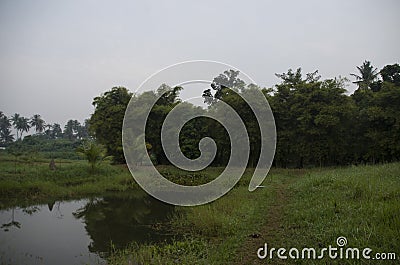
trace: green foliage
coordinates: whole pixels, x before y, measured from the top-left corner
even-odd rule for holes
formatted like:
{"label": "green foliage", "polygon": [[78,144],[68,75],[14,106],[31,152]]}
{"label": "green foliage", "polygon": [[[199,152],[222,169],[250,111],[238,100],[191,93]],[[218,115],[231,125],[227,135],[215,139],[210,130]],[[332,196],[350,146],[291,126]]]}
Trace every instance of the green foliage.
{"label": "green foliage", "polygon": [[126,108],[132,96],[132,95],[125,87],[114,87],[109,91],[100,96],[95,98],[92,104],[95,108],[95,111],[92,115],[89,121],[89,129],[98,142],[104,145],[107,150],[107,154],[113,156],[115,162],[122,163],[124,159],[122,147],[122,124]]}
{"label": "green foliage", "polygon": [[14,141],[14,137],[11,132],[11,120],[5,115],[0,110],[0,146],[7,146]]}
{"label": "green foliage", "polygon": [[380,73],[382,77],[383,81],[395,84],[396,86],[400,86],[400,65],[398,64],[394,64],[392,65],[388,65],[384,66],[380,72]]}
{"label": "green foliage", "polygon": [[35,128],[35,131],[40,133],[44,131],[45,127],[45,122],[41,117],[41,115],[37,114],[36,114],[31,118],[30,125]]}
{"label": "green foliage", "polygon": [[81,140],[55,139],[49,139],[46,135],[40,134],[36,134],[32,135],[25,136],[23,140],[21,140],[11,143],[7,149],[10,152],[15,149],[20,149],[23,154],[28,155],[34,155],[39,158],[69,159],[82,159],[76,152],[76,148],[81,144]]}
{"label": "green foliage", "polygon": [[100,164],[103,160],[107,158],[105,148],[101,145],[92,140],[87,140],[89,141],[85,141],[77,148],[77,152],[81,155],[87,160],[91,167],[91,169],[93,172],[96,166],[96,165]]}
{"label": "green foliage", "polygon": [[275,163],[277,166],[284,167],[292,166],[301,167],[308,165],[318,166],[326,164],[346,163],[349,139],[349,128],[351,119],[354,112],[354,107],[350,98],[344,94],[345,92],[343,79],[337,79],[321,81],[315,76],[316,72],[308,74],[306,79],[302,79],[301,70],[298,68],[295,75],[290,71],[286,74],[279,75],[283,80],[281,84],[277,85],[273,96],[269,97],[269,101],[274,114],[278,134],[277,141],[277,148],[275,158]]}
{"label": "green foliage", "polygon": [[[210,88],[203,92],[204,100],[210,107],[206,110],[188,103],[180,104],[179,94],[183,87],[170,87],[166,84],[161,85],[158,89],[133,96],[125,87],[115,87],[93,100],[95,110],[90,119],[81,124],[76,120],[69,120],[62,131],[59,124],[46,124],[38,113],[29,120],[16,113],[10,119],[0,112],[0,146],[11,146],[14,139],[10,128],[12,123],[17,131],[16,139],[21,141],[23,133],[29,131],[30,126],[34,127],[37,133],[23,142],[28,145],[26,149],[30,149],[44,157],[65,158],[73,159],[78,158],[74,151],[82,139],[89,138],[88,130],[94,139],[105,147],[108,155],[112,156],[116,163],[125,163],[122,145],[122,125],[126,108],[130,100],[135,101],[135,108],[130,112],[130,120],[134,121],[143,114],[144,107],[158,99],[152,108],[146,124],[146,133],[131,141],[137,145],[147,144],[147,150],[153,164],[168,165],[169,161],[164,153],[161,142],[161,128],[167,115],[179,104],[182,115],[194,113],[200,115],[209,112],[218,113],[217,101],[223,101],[232,107],[245,124],[250,139],[250,155],[247,167],[257,166],[261,143],[260,127],[250,106],[243,100],[242,96],[251,96],[255,90],[261,90],[267,99],[274,115],[277,132],[277,141],[274,165],[278,167],[307,167],[400,161],[400,64],[386,65],[379,72],[369,61],[365,61],[358,69],[359,74],[352,74],[359,88],[351,95],[346,94],[346,78],[322,79],[316,71],[303,75],[300,68],[275,75],[282,80],[272,88],[261,88],[253,84],[247,84],[239,78],[239,71],[228,70],[214,78]],[[199,117],[186,123],[179,134],[179,144],[184,155],[192,160],[200,156],[199,143],[202,138],[207,137],[213,138],[217,146],[217,152],[212,166],[225,166],[229,160],[231,149],[230,136],[221,124],[209,118]],[[56,141],[43,141],[44,138]],[[138,158],[139,163],[145,159]]]}
{"label": "green foliage", "polygon": [[366,60],[367,61],[364,61],[362,65],[357,67],[359,74],[350,74],[356,78],[357,79],[353,83],[357,84],[360,90],[366,90],[371,88],[371,84],[377,79],[379,73],[378,72],[376,68],[374,70],[374,68],[371,64],[371,62]]}
{"label": "green foliage", "polygon": [[[30,123],[28,118],[23,117],[16,113],[13,115],[12,120],[14,126],[17,131],[17,140],[20,139],[22,139],[23,132],[28,132],[30,128]],[[18,131],[19,133],[19,139],[18,136]]]}

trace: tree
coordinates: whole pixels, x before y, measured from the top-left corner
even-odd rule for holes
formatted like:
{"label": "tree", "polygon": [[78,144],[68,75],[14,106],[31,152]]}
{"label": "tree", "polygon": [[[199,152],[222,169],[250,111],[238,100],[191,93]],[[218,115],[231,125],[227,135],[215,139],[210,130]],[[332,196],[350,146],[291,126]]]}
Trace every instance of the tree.
{"label": "tree", "polygon": [[211,89],[206,89],[203,93],[204,102],[209,105],[213,104],[219,100],[224,100],[224,97],[228,96],[232,93],[240,93],[244,89],[246,85],[244,81],[239,78],[240,71],[230,70],[226,71],[213,79],[213,81],[211,84],[211,88],[215,91],[213,95]]}
{"label": "tree", "polygon": [[10,129],[11,125],[11,122],[9,118],[1,112],[0,113],[0,130]]}
{"label": "tree", "polygon": [[366,60],[361,66],[357,66],[357,68],[359,72],[359,74],[350,74],[356,78],[356,81],[352,82],[358,85],[358,89],[362,90],[366,90],[371,88],[371,84],[377,79],[379,72],[377,72],[377,68],[374,68],[369,61]]}
{"label": "tree", "polygon": [[29,119],[21,116],[20,118],[19,116],[16,125],[16,130],[20,132],[19,139],[22,139],[23,132],[28,132],[30,128]]}
{"label": "tree", "polygon": [[113,87],[111,90],[98,97],[94,98],[92,105],[95,107],[95,111],[91,116],[89,123],[91,133],[99,143],[104,145],[107,150],[107,154],[113,156],[114,162],[122,163],[125,161],[122,147],[122,126],[123,120],[127,106],[133,94],[123,87]]}
{"label": "tree", "polygon": [[342,163],[345,159],[349,121],[351,120],[352,102],[345,94],[344,84],[345,80],[341,79],[337,79],[320,81],[316,71],[308,74],[304,79],[300,68],[294,72],[290,70],[286,73],[276,75],[283,80],[280,84],[276,85],[275,90],[271,96],[269,96],[269,101],[274,114],[278,136],[277,147],[275,157],[275,165],[284,167],[293,166],[302,167],[306,165],[326,165]]}
{"label": "tree", "polygon": [[352,96],[358,109],[358,114],[355,120],[357,125],[356,129],[358,137],[356,142],[357,144],[358,161],[371,163],[392,161],[400,159],[400,144],[399,146],[400,138],[400,85],[397,81],[400,76],[400,68],[398,64],[387,65],[382,68],[380,72],[382,79],[374,84],[375,89],[361,92],[355,91]]}
{"label": "tree", "polygon": [[14,141],[14,137],[12,134],[10,129],[12,125],[11,124],[10,119],[0,111],[0,144],[4,146],[6,146]]}
{"label": "tree", "polygon": [[14,128],[16,129],[17,135],[16,134],[17,140],[19,139],[18,134],[19,129],[18,131],[17,126],[20,116],[20,114],[16,113],[11,117],[13,118],[11,118]]}
{"label": "tree", "polygon": [[396,86],[400,86],[400,65],[398,64],[395,64],[391,65],[387,65],[382,68],[380,72],[381,75],[384,82],[389,82],[395,84]]}
{"label": "tree", "polygon": [[62,137],[62,130],[60,124],[56,123],[55,122],[52,126],[52,134],[53,138],[57,139],[58,138]]}
{"label": "tree", "polygon": [[81,146],[77,148],[77,152],[80,154],[87,160],[91,167],[91,170],[94,171],[95,167],[99,164],[107,157],[106,154],[106,150],[102,145],[98,144],[91,140],[83,142]]}
{"label": "tree", "polygon": [[36,114],[31,118],[30,125],[35,128],[36,133],[42,133],[44,131],[45,127],[45,122],[41,117],[41,115],[37,114]]}
{"label": "tree", "polygon": [[80,139],[84,139],[89,137],[89,119],[85,119],[84,122],[84,124],[79,126],[77,129],[77,137]]}
{"label": "tree", "polygon": [[68,120],[67,124],[64,126],[64,130],[63,133],[64,137],[70,140],[72,140],[74,137],[74,124],[73,120]]}
{"label": "tree", "polygon": [[8,129],[1,130],[0,133],[0,144],[4,146],[6,146],[13,142],[14,140],[14,136],[11,132],[11,130],[7,128]]}
{"label": "tree", "polygon": [[82,127],[79,121],[77,120],[72,120],[72,119],[68,121],[64,128],[64,137],[70,140],[75,139],[82,139],[82,135],[84,134],[82,130]]}
{"label": "tree", "polygon": [[45,132],[45,133],[49,139],[56,139],[62,137],[62,130],[60,124],[55,123],[53,124],[47,124],[45,127],[48,129]]}
{"label": "tree", "polygon": [[[30,128],[30,126],[29,119],[21,116],[17,113],[15,113],[12,117],[11,119],[14,126],[17,132],[17,140],[20,139],[22,139],[22,136],[23,132],[28,132]],[[18,135],[18,132],[20,132],[20,135]]]}
{"label": "tree", "polygon": [[[165,164],[169,163],[164,153],[161,142],[161,129],[164,121],[169,112],[180,102],[179,94],[182,89],[183,88],[178,86],[173,88],[163,83],[156,91],[156,93],[152,93],[154,97],[160,97],[154,105],[150,112],[147,124],[146,125],[146,133],[145,138],[146,142],[152,146],[152,154],[154,158],[158,163]],[[138,103],[143,99],[139,96],[137,99]],[[147,97],[143,97],[145,101]]]}

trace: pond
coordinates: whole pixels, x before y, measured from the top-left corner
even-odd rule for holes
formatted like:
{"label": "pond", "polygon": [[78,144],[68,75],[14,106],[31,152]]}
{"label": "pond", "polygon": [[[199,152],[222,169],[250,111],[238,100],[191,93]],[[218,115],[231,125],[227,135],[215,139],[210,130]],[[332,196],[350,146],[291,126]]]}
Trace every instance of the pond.
{"label": "pond", "polygon": [[18,207],[0,211],[0,264],[56,264],[60,265],[67,264],[105,264],[105,259],[112,248],[119,249],[134,241],[139,244],[163,242],[172,239],[174,235],[165,230],[162,224],[166,222],[173,211],[173,207],[163,203],[141,192],[127,194],[109,195],[98,198],[93,198],[69,201],[52,201],[47,204]]}

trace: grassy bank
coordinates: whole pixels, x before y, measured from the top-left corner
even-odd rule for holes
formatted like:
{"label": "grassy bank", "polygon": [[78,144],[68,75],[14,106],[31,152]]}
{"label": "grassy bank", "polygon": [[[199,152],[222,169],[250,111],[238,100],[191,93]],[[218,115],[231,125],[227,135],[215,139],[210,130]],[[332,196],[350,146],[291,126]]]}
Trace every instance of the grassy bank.
{"label": "grassy bank", "polygon": [[[327,258],[320,260],[279,260],[276,255],[273,260],[259,260],[256,255],[257,249],[267,242],[270,247],[299,248],[312,247],[318,250],[329,245],[336,246],[336,239],[340,236],[347,237],[348,247],[371,248],[374,252],[395,252],[399,256],[400,243],[398,239],[400,235],[400,163],[383,165],[325,169],[297,170],[272,170],[265,182],[266,188],[260,189],[252,193],[248,192],[244,181],[221,199],[203,206],[178,208],[175,217],[170,221],[174,232],[186,234],[185,238],[168,244],[139,246],[134,244],[122,251],[115,251],[109,259],[109,264],[263,264],[267,263],[278,264],[360,264],[397,264],[398,261],[356,260],[332,260]],[[279,219],[273,219],[277,215],[282,215]]]}
{"label": "grassy bank", "polygon": [[49,166],[50,160],[46,159],[20,158],[18,160],[11,156],[2,155],[0,161],[0,208],[15,205],[20,205],[44,202],[47,200],[77,198],[81,198],[86,196],[97,195],[107,192],[116,191],[124,191],[131,188],[137,187],[128,170],[122,166],[113,166],[106,163],[101,164],[95,171],[91,171],[87,162],[75,160],[56,160],[56,170],[50,170]]}
{"label": "grassy bank", "polygon": [[[134,244],[122,251],[116,251],[109,259],[109,264],[231,264],[236,258],[236,253],[243,241],[253,234],[258,234],[260,226],[268,209],[269,204],[274,202],[274,187],[271,185],[264,189],[259,189],[253,193],[248,192],[248,188],[244,181],[226,195],[214,202],[205,205],[194,207],[176,207],[176,213],[170,223],[172,231],[184,235],[183,239],[170,244],[156,245],[145,245],[139,246]],[[285,178],[277,178],[274,183],[283,181]],[[247,179],[251,175],[247,174]]]}
{"label": "grassy bank", "polygon": [[[266,242],[271,247],[297,248],[312,247],[318,250],[329,245],[336,246],[336,239],[340,236],[347,237],[348,247],[371,248],[374,252],[395,252],[400,257],[400,163],[380,165],[339,168],[292,169],[272,169],[264,183],[265,187],[249,193],[247,187],[252,171],[247,171],[238,184],[226,195],[212,203],[195,207],[176,207],[170,222],[166,224],[172,233],[179,235],[174,242],[149,245],[138,245],[134,243],[122,250],[115,250],[108,259],[108,264],[219,264],[358,264],[360,261],[348,260],[279,260],[275,254],[274,259],[258,260],[256,250]],[[100,196],[108,192],[133,190],[139,188],[125,166],[114,166],[104,163],[93,172],[85,161],[56,160],[56,170],[49,170],[49,160],[28,158],[16,160],[11,156],[1,156],[0,161],[0,208],[16,205],[28,205],[49,200]],[[211,168],[201,172],[191,173],[176,170],[170,167],[158,167],[164,176],[178,183],[186,185],[197,185],[212,180],[221,172],[222,168]],[[363,260],[362,264],[395,264],[399,261],[370,261]]]}

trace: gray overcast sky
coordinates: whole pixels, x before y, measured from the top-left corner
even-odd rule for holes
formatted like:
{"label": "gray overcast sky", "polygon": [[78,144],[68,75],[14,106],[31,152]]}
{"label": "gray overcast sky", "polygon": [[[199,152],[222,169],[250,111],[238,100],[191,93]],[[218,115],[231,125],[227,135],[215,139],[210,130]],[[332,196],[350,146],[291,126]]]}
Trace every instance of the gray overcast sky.
{"label": "gray overcast sky", "polygon": [[116,85],[122,85],[134,91],[141,82],[156,71],[169,65],[187,60],[202,59],[221,61],[239,68],[252,77],[260,86],[271,86],[279,82],[274,73],[286,72],[289,68],[303,67],[303,73],[318,70],[324,79],[341,75],[349,77],[366,58],[379,68],[400,61],[399,37],[400,15],[400,0],[368,1],[363,0],[351,1],[147,1],[0,1],[0,110],[10,115],[16,112],[28,117],[39,112],[48,123],[57,122],[63,124],[71,118],[82,121],[93,113],[92,99]]}

